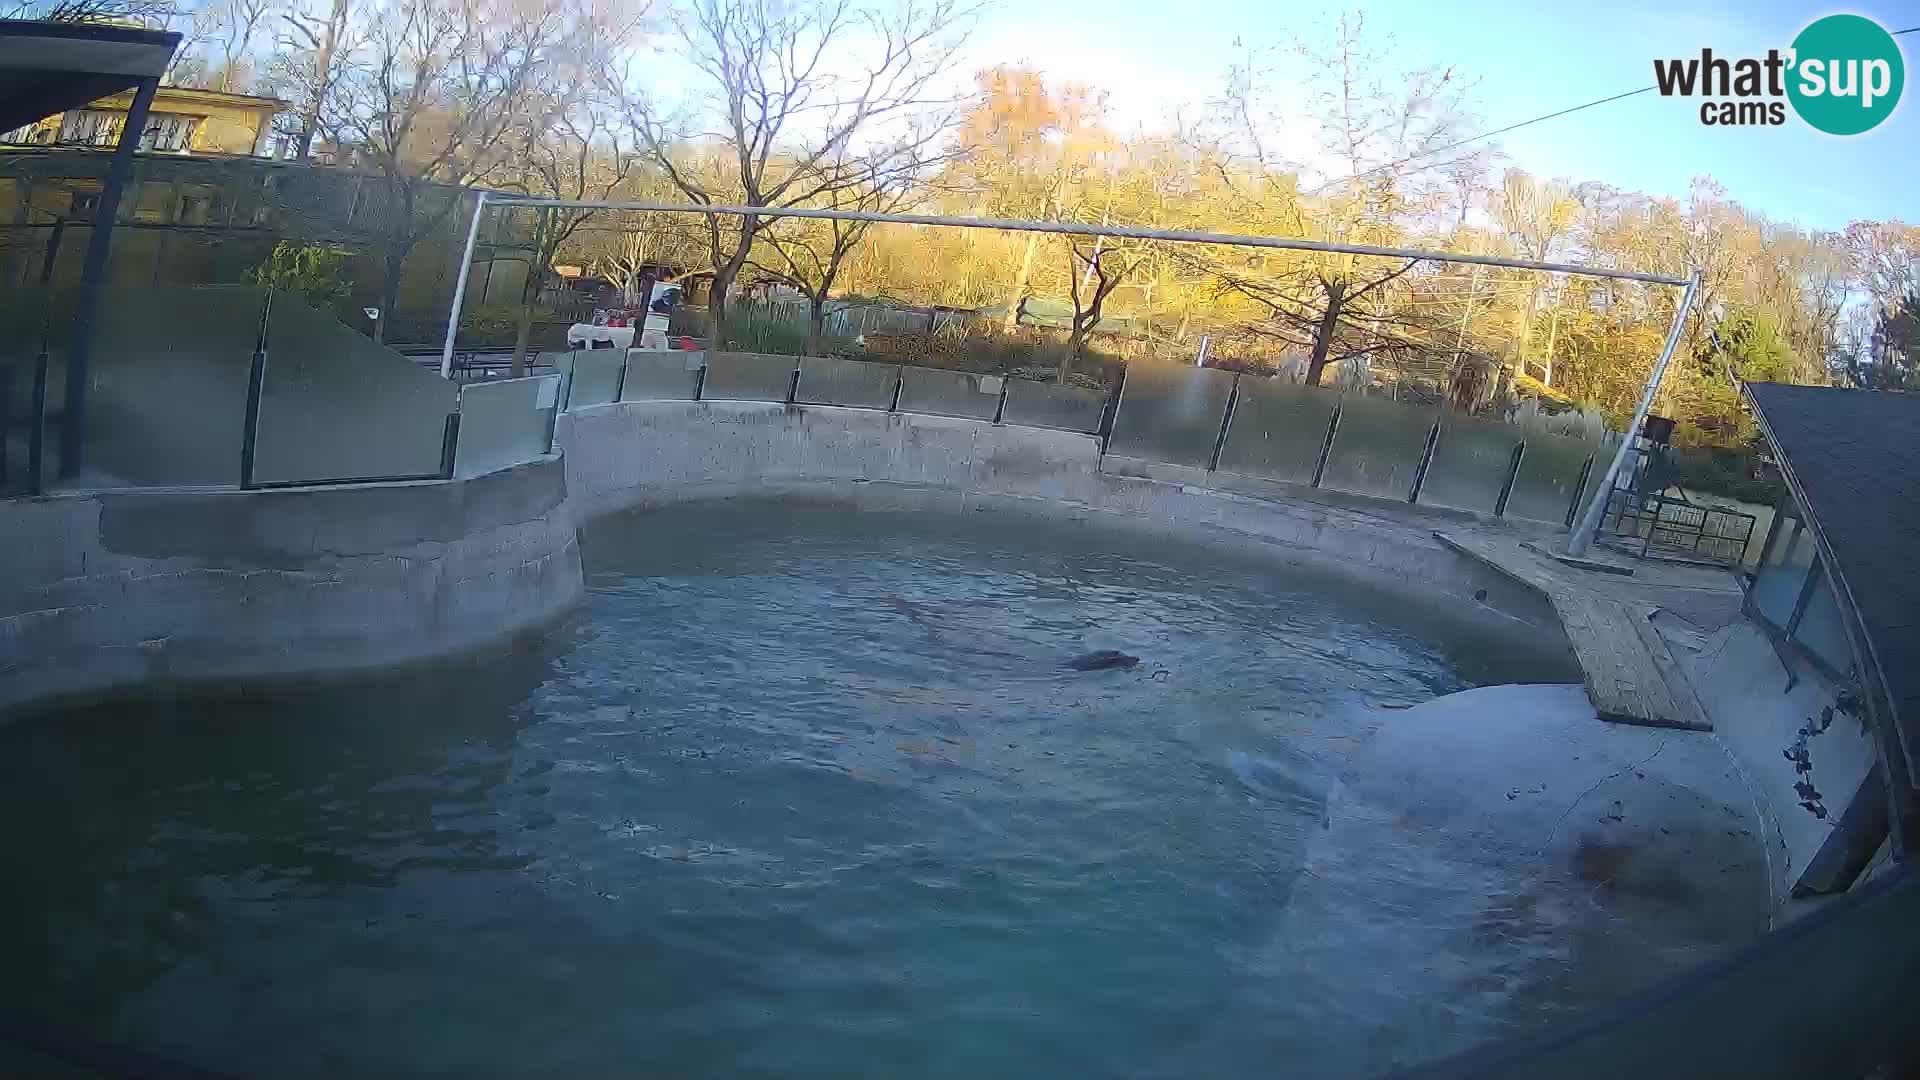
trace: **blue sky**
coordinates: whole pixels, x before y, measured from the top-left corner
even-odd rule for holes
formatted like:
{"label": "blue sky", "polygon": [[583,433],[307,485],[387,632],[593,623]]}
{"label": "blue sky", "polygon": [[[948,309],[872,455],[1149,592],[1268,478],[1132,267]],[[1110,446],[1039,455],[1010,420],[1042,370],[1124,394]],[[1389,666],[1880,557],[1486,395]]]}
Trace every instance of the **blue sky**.
{"label": "blue sky", "polygon": [[[1498,136],[1507,163],[1549,176],[1599,181],[1652,194],[1684,197],[1694,176],[1708,173],[1725,185],[1729,196],[1771,217],[1820,228],[1840,228],[1853,219],[1920,218],[1920,74],[1920,33],[1901,37],[1909,83],[1895,116],[1871,132],[1848,140],[1825,136],[1790,116],[1786,127],[1714,128],[1699,123],[1697,102],[1646,94]],[[1403,65],[1448,64],[1479,80],[1478,101],[1485,130],[1653,83],[1652,59],[1696,55],[1704,45],[1731,57],[1763,55],[1768,47],[1785,48],[1806,22],[1838,10],[1867,15],[1893,31],[1920,24],[1920,0],[1829,7],[1762,0],[1732,5],[1628,0],[1602,5],[1517,4],[1472,0],[1377,0],[1353,5],[1365,13],[1370,31],[1389,31]],[[977,63],[1026,61],[1058,78],[1086,81],[1108,88],[1119,120],[1152,126],[1177,102],[1202,100],[1215,91],[1235,37],[1283,43],[1322,24],[1339,9],[1320,10],[1266,0],[1060,0],[1042,5],[1005,3],[983,19],[969,52]]]}

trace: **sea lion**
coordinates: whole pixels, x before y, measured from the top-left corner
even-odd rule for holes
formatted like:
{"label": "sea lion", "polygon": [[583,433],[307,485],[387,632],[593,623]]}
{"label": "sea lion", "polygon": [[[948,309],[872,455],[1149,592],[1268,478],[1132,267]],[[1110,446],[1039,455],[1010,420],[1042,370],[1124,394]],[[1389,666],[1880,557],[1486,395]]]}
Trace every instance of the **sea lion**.
{"label": "sea lion", "polygon": [[1098,650],[1078,657],[1068,662],[1067,667],[1079,671],[1091,671],[1115,668],[1130,669],[1140,663],[1140,658],[1113,650]]}

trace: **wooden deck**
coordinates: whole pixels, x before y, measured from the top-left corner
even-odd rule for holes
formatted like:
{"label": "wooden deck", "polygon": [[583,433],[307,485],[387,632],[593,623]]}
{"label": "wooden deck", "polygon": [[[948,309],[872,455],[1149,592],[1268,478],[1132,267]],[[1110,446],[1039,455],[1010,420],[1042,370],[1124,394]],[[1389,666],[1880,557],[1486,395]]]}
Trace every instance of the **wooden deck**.
{"label": "wooden deck", "polygon": [[1499,536],[1434,532],[1436,540],[1544,594],[1558,614],[1584,675],[1589,697],[1602,720],[1707,731],[1712,728],[1673,657],[1648,618],[1659,605],[1640,593],[1610,584],[1630,580],[1564,565],[1522,541]]}

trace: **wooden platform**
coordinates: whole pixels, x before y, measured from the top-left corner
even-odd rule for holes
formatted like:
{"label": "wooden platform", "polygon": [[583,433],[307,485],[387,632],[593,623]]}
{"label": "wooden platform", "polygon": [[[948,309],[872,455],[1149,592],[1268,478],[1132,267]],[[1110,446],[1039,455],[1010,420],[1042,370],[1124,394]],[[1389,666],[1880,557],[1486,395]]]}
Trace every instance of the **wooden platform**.
{"label": "wooden platform", "polygon": [[1605,584],[1587,579],[1602,575],[1564,565],[1527,544],[1503,537],[1434,532],[1434,537],[1446,546],[1544,594],[1558,614],[1584,674],[1589,697],[1602,720],[1707,731],[1712,728],[1673,657],[1648,620],[1656,606],[1638,598],[1611,594]]}

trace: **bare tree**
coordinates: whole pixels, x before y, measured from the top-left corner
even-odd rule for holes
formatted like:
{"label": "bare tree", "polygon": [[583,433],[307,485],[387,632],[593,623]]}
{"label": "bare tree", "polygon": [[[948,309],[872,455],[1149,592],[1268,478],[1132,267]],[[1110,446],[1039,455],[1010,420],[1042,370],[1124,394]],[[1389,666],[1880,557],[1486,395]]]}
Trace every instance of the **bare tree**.
{"label": "bare tree", "polygon": [[1059,383],[1065,384],[1072,369],[1082,357],[1088,337],[1100,322],[1105,303],[1114,290],[1125,281],[1146,258],[1143,242],[1131,241],[1117,244],[1102,238],[1091,246],[1076,239],[1070,246],[1071,257],[1069,291],[1073,309],[1067,356],[1059,366],[1056,378]]}
{"label": "bare tree", "polygon": [[[805,349],[809,355],[818,353],[824,327],[825,305],[849,256],[856,251],[873,223],[838,219],[778,218],[765,226],[748,262],[764,276],[792,286],[809,299],[809,318]],[[843,181],[823,192],[814,204],[819,208],[894,214],[915,203],[926,191],[926,170],[935,158],[926,151],[930,141],[917,134],[859,157],[842,153],[824,172]]]}
{"label": "bare tree", "polygon": [[448,189],[423,198],[435,185],[467,185],[490,179],[511,159],[508,137],[528,110],[546,104],[543,82],[601,31],[595,15],[571,0],[509,0],[480,4],[467,0],[388,0],[363,11],[365,43],[337,81],[329,124],[382,179],[384,191],[383,281],[382,308],[393,312],[405,261],[421,237],[440,231],[464,200]]}
{"label": "bare tree", "polygon": [[[604,112],[593,104],[570,102],[571,94],[561,94],[552,112],[528,115],[516,140],[522,149],[516,159],[524,173],[500,186],[559,199],[602,201],[613,198],[642,162],[642,156],[622,141],[620,131],[607,124]],[[561,247],[568,242],[595,211],[586,209],[539,208],[533,236],[533,254],[522,293],[522,311],[513,359],[513,376],[524,375],[534,304]]]}
{"label": "bare tree", "polygon": [[323,123],[332,116],[333,98],[342,69],[353,55],[357,39],[351,19],[351,0],[318,0],[318,6],[299,6],[285,12],[277,49],[268,66],[269,85],[296,106],[287,116],[292,126],[285,131],[292,138],[295,161],[308,162],[315,139],[332,133],[323,131]]}
{"label": "bare tree", "polygon": [[[1464,138],[1471,124],[1464,103],[1467,85],[1449,68],[1394,69],[1382,47],[1371,40],[1360,15],[1341,16],[1324,42],[1297,44],[1292,51],[1309,89],[1306,117],[1297,116],[1285,103],[1295,91],[1275,80],[1256,50],[1230,72],[1206,144],[1241,199],[1236,214],[1243,220],[1266,222],[1282,233],[1345,243],[1394,245],[1413,227],[1446,219],[1462,173],[1483,167],[1477,153],[1457,157],[1436,173],[1425,159]],[[1385,264],[1348,254],[1328,253],[1214,262],[1223,288],[1268,308],[1281,338],[1310,349],[1305,380],[1318,384],[1328,363],[1406,344],[1382,320],[1389,317],[1379,294],[1414,269],[1417,263]],[[1321,169],[1338,176],[1307,192],[1273,179],[1276,171],[1297,171],[1299,166],[1280,157],[1276,148],[1298,139],[1304,129],[1314,132]],[[1291,118],[1298,128],[1275,127],[1273,117]]]}
{"label": "bare tree", "polygon": [[10,4],[0,5],[0,18],[38,20],[73,23],[131,23],[152,28],[162,28],[177,15],[175,0],[19,0]]}
{"label": "bare tree", "polygon": [[[931,109],[946,108],[936,82],[958,62],[957,50],[972,11],[957,0],[904,0],[887,8],[857,8],[852,0],[803,0],[788,5],[756,0],[689,0],[673,16],[673,48],[696,75],[702,94],[694,110],[672,117],[622,83],[628,122],[670,181],[691,201],[710,205],[730,202],[772,209],[813,205],[859,183],[872,172],[864,166],[845,171],[840,165]],[[728,290],[752,255],[756,239],[778,213],[734,219],[707,214],[706,231],[713,272],[709,305],[716,335],[724,334]],[[891,142],[890,160],[936,159],[943,125],[922,123]],[[680,142],[691,138],[724,147],[727,168],[709,171],[688,169]]]}

